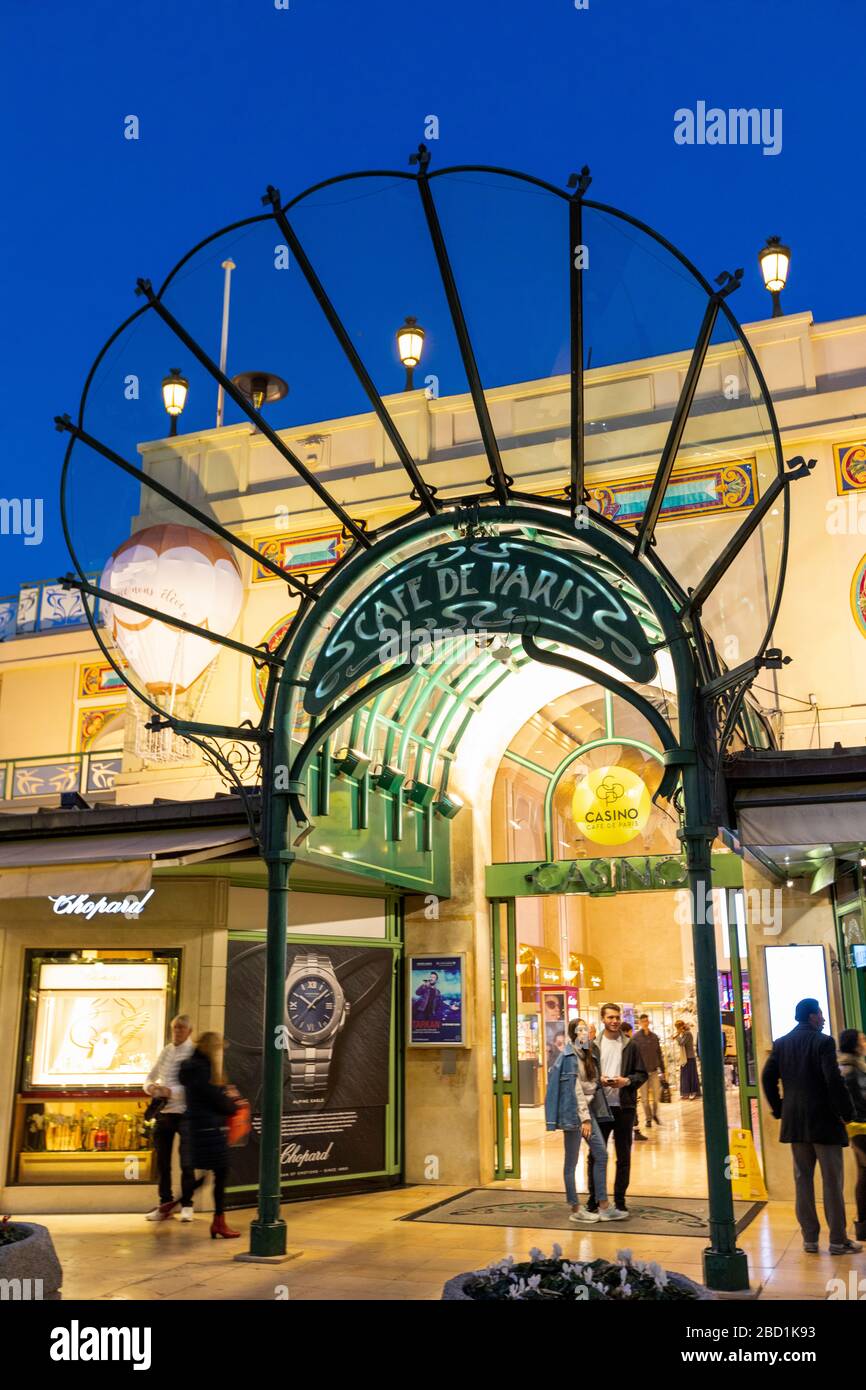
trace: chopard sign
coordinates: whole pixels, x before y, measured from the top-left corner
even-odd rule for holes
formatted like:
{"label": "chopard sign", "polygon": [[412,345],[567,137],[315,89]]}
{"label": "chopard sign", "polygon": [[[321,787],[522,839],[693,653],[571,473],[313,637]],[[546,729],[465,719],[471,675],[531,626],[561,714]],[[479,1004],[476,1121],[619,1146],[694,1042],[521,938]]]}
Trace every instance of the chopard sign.
{"label": "chopard sign", "polygon": [[118,914],[128,918],[138,917],[153,894],[155,889],[151,889],[140,898],[130,895],[120,899],[110,900],[104,897],[95,900],[86,894],[77,894],[50,896],[49,900],[53,905],[53,913],[61,915],[82,915],[89,920],[96,915],[109,914]]}
{"label": "chopard sign", "polygon": [[281,1159],[283,1165],[302,1167],[306,1163],[326,1161],[330,1156],[334,1146],[332,1141],[322,1151],[313,1151],[302,1149],[300,1145],[296,1143],[289,1144],[282,1150]]}
{"label": "chopard sign", "polygon": [[384,575],[358,596],[336,623],[316,657],[303,702],[308,714],[318,714],[360,677],[383,663],[395,632],[407,621],[415,628],[455,634],[479,632],[528,632],[539,638],[556,641],[604,660],[636,682],[651,681],[657,665],[639,620],[618,591],[576,554],[552,549],[518,538],[477,537],[442,543],[412,557]]}

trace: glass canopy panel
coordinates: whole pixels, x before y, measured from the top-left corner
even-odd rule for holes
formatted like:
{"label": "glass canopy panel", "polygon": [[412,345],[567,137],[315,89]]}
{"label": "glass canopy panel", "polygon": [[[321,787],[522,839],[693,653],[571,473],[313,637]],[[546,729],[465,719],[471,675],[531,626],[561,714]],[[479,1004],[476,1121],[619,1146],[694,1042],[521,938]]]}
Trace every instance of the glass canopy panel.
{"label": "glass canopy panel", "polygon": [[[427,482],[436,487],[453,471],[455,440],[450,424],[453,411],[444,413],[431,403],[430,414],[418,408],[416,396],[405,395],[406,371],[398,355],[396,333],[409,315],[425,330],[420,361],[414,371],[414,391],[425,392],[432,403],[442,396],[462,396],[469,389],[416,181],[381,177],[364,177],[340,182],[305,196],[286,213],[380,395],[384,398],[413,458],[431,456],[423,471]],[[482,490],[487,471],[480,460],[461,469],[461,491]],[[395,466],[397,460],[390,444],[385,443],[385,464]],[[397,491],[408,500],[409,487]],[[422,431],[430,427],[429,445]]]}
{"label": "glass canopy panel", "polygon": [[[550,490],[569,463],[569,412],[568,375],[570,371],[569,244],[568,201],[541,187],[513,176],[467,171],[430,178],[430,188],[437,207],[503,466],[519,491]],[[465,418],[454,418],[454,446],[477,456],[482,438],[469,401]]]}
{"label": "glass canopy panel", "polygon": [[[698,381],[694,403],[688,417],[656,533],[657,555],[687,589],[696,587],[777,476],[778,463],[767,404],[743,345],[735,339],[729,321],[720,315]],[[725,576],[703,610],[703,623],[723,659],[732,666],[762,648],[780,583],[783,552],[785,497],[778,500]]]}
{"label": "glass canopy panel", "polygon": [[[186,528],[193,542],[178,550],[178,534],[149,537],[150,551],[136,556],[137,577],[129,598],[146,605],[256,647],[266,629],[297,602],[277,580],[273,616],[263,614],[254,601],[244,603],[242,589],[251,562],[200,523],[82,441],[73,445],[64,492],[70,541],[83,570],[99,584],[109,557],[136,532],[165,525]],[[177,352],[177,339],[150,308],[119,333],[93,373],[83,412],[83,429],[123,459],[228,528],[237,518],[236,507],[204,494],[208,486],[216,493],[238,487],[231,459],[224,459],[225,487],[201,475],[201,456],[183,436],[168,437],[160,383],[171,366],[179,366],[189,385],[187,410],[210,391],[210,380],[201,365]],[[241,717],[259,720],[259,673],[253,658],[159,625],[127,608],[121,622],[105,634],[131,662],[129,681],[138,695],[155,697],[181,717],[234,726],[238,721],[238,691],[242,692]],[[219,577],[236,566],[236,578],[223,586]],[[226,605],[215,596],[228,588]],[[204,659],[198,664],[192,655],[197,649]]]}
{"label": "glass canopy panel", "polygon": [[[262,415],[275,430],[288,430],[337,417],[357,415],[370,407],[353,371],[342,352],[294,258],[286,252],[282,233],[271,217],[250,227],[222,234],[195,253],[170,279],[162,297],[164,304],[215,362],[219,362],[224,279],[223,262],[230,258],[237,267],[232,271],[227,362],[227,376],[255,372],[270,373],[286,382],[288,394],[263,406]],[[217,383],[211,379],[206,392],[191,396],[179,429],[189,432],[215,428]],[[294,478],[289,464],[270,458],[271,445],[252,439],[251,482],[255,484]],[[253,429],[238,406],[227,399],[223,422]],[[178,344],[182,366],[191,356],[186,348]],[[358,451],[358,466],[364,463],[363,449]]]}
{"label": "glass canopy panel", "polygon": [[[691,353],[708,303],[706,292],[678,258],[652,237],[620,217],[586,206],[583,213],[583,238],[589,259],[584,282],[585,449],[587,485],[595,503],[610,515],[607,490],[614,482],[633,476],[654,475],[659,462],[678,385],[677,363],[680,355]],[[635,501],[614,493],[611,502],[619,500],[618,521]]]}

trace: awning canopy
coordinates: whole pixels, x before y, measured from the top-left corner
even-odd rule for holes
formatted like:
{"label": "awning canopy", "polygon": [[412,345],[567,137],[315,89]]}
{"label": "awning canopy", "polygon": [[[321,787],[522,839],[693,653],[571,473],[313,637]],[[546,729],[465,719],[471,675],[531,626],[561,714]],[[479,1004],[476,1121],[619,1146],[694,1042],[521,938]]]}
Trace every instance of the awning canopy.
{"label": "awning canopy", "polygon": [[765,788],[745,788],[738,790],[735,801],[740,842],[746,845],[781,846],[828,845],[838,843],[862,843],[866,835],[866,782],[846,783],[842,786],[838,783],[810,784],[798,787],[786,786],[775,791]]}
{"label": "awning canopy", "polygon": [[0,846],[0,898],[38,897],[61,893],[121,893],[145,890],[150,886],[153,868],[189,865],[250,849],[254,845],[246,827],[203,827],[142,829],[137,831],[19,840]]}

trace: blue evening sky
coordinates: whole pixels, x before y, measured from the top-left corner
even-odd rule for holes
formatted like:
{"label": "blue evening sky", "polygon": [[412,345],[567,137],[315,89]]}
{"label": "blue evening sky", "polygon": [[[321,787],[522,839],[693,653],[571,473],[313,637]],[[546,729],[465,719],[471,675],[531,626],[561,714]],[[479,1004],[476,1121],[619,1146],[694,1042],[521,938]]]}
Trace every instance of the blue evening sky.
{"label": "blue evening sky", "polygon": [[[632,212],[679,245],[708,277],[742,264],[747,276],[731,305],[742,322],[769,316],[755,256],[768,234],[781,234],[795,253],[784,308],[827,320],[866,312],[863,54],[866,50],[866,12],[861,0],[789,0],[771,10],[748,0],[711,5],[688,0],[593,0],[581,11],[569,0],[401,3],[397,0],[292,0],[285,11],[269,0],[42,0],[5,7],[2,93],[6,206],[0,273],[5,322],[0,497],[43,497],[46,529],[40,546],[0,534],[0,594],[70,569],[59,525],[58,480],[65,442],[52,428],[55,413],[75,413],[86,372],[106,337],[138,304],[132,290],[140,274],[159,282],[185,251],[225,223],[260,212],[260,194],[272,182],[288,197],[321,179],[354,169],[402,169],[424,134],[425,116],[439,117],[439,140],[429,141],[435,166],[464,162],[514,166],[563,186],[570,172],[588,162],[594,177],[590,196]],[[566,342],[559,259],[561,208],[547,201],[470,181],[437,190],[486,384],[563,368]],[[414,188],[379,184],[362,194],[343,190],[298,214],[297,226],[383,391],[403,385],[390,336],[404,314],[414,311],[429,330],[426,369],[439,375],[443,391],[464,389],[439,290],[432,285]],[[290,380],[292,395],[271,417],[277,426],[363,409],[361,398],[312,311],[295,267],[276,289],[271,261],[275,238],[270,225],[237,242],[230,372],[263,365]],[[139,335],[122,344],[95,384],[92,422],[134,461],[135,442],[165,433],[158,381],[169,366],[181,365],[193,382],[185,428],[213,425],[211,388],[149,313]],[[82,562],[97,568],[128,531],[132,493],[80,450],[74,477],[73,527]],[[682,146],[674,142],[674,111],[698,104],[782,109],[782,150],[772,157],[755,147]],[[639,327],[624,333],[620,351],[684,347],[698,326],[693,291],[660,265]],[[222,247],[179,285],[175,309],[218,354]],[[600,295],[588,334],[598,361],[611,356],[623,305],[641,295],[639,258],[617,292]],[[618,265],[616,235],[599,231],[599,257]],[[128,371],[140,376],[141,400],[126,402],[122,384]],[[124,118],[138,116],[140,139],[124,139]]]}

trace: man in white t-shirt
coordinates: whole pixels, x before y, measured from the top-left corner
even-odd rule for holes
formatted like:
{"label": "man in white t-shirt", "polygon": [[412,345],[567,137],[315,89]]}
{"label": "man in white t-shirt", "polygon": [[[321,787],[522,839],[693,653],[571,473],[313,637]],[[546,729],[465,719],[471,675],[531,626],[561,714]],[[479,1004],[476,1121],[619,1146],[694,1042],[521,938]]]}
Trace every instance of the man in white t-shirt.
{"label": "man in white t-shirt", "polygon": [[[639,1060],[633,1041],[626,1040],[621,1030],[622,1020],[619,1005],[607,1002],[600,1010],[601,1031],[597,1044],[600,1056],[600,1077],[612,1118],[597,1120],[605,1142],[613,1133],[616,1158],[616,1171],[613,1186],[614,1204],[617,1209],[627,1212],[626,1197],[630,1177],[631,1153],[638,1091],[648,1077]],[[590,1149],[587,1170],[589,1197],[586,1205],[589,1211],[597,1210],[593,1182],[593,1163]]]}
{"label": "man in white t-shirt", "polygon": [[[171,1022],[171,1042],[164,1047],[148,1076],[143,1091],[152,1098],[162,1098],[165,1102],[156,1119],[154,1136],[159,1188],[159,1204],[146,1215],[149,1221],[162,1221],[171,1217],[177,1206],[181,1205],[181,1221],[193,1220],[193,1196],[195,1188],[195,1174],[189,1150],[189,1138],[185,1123],[186,1100],[183,1086],[178,1081],[179,1066],[194,1052],[191,1021],[187,1015],[178,1015]],[[181,1190],[180,1202],[174,1199],[172,1181],[172,1156],[176,1134],[180,1136]]]}

